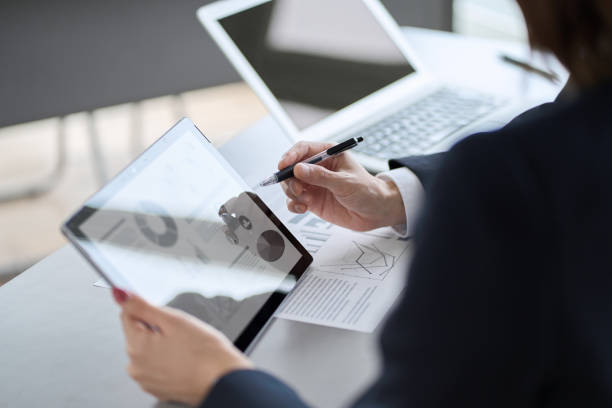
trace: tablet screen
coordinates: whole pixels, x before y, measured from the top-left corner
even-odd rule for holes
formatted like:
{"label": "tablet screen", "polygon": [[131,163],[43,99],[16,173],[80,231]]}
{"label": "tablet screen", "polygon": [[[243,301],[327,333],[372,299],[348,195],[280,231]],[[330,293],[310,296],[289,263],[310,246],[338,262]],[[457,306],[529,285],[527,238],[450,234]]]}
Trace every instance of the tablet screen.
{"label": "tablet screen", "polygon": [[255,194],[248,192],[243,182],[195,127],[182,125],[176,127],[162,138],[107,186],[88,201],[83,209],[66,224],[81,248],[110,283],[138,294],[157,305],[168,305],[187,311],[219,329],[234,343],[274,294],[284,294],[291,290],[299,275],[310,261],[305,262],[306,251],[273,215]]}

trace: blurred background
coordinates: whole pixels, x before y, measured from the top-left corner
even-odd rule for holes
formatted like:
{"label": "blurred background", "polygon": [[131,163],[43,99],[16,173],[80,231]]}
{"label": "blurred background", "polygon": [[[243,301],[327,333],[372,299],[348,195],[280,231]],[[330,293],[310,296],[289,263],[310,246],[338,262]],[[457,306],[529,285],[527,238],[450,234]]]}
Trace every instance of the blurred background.
{"label": "blurred background", "polygon": [[[182,116],[190,116],[216,145],[221,145],[238,132],[266,115],[267,111],[226,60],[195,17],[195,11],[208,1],[178,0],[57,0],[51,1],[3,0],[0,5],[3,22],[0,28],[0,280],[1,284],[66,243],[58,227],[89,196],[127,164]],[[513,0],[382,0],[399,24],[457,32],[463,34],[525,42],[526,35],[520,11]]]}

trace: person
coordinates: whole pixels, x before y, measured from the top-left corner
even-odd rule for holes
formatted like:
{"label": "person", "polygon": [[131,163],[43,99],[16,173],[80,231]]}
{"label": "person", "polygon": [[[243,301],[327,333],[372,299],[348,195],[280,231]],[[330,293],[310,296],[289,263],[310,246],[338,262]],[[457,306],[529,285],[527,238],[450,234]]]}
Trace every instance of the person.
{"label": "person", "polygon": [[[552,51],[570,72],[578,90],[574,96],[529,111],[500,130],[471,136],[456,145],[442,158],[401,161],[420,176],[427,193],[424,209],[416,228],[416,249],[404,295],[384,326],[380,341],[383,365],[379,378],[354,404],[359,407],[391,407],[402,406],[539,407],[612,406],[612,252],[610,248],[612,225],[612,107],[612,3],[606,0],[520,0],[532,45]],[[129,372],[142,388],[161,399],[208,407],[301,407],[306,405],[286,384],[254,368],[253,364],[216,330],[198,320],[173,309],[155,307],[136,296],[115,289],[115,297],[122,306],[122,320],[130,359]],[[338,224],[359,230],[407,222],[401,187],[390,178],[370,176],[346,153],[322,166],[296,165],[296,179],[286,185],[289,208],[296,212],[311,211]],[[281,161],[280,168],[318,151],[322,145],[301,143],[292,149]]]}

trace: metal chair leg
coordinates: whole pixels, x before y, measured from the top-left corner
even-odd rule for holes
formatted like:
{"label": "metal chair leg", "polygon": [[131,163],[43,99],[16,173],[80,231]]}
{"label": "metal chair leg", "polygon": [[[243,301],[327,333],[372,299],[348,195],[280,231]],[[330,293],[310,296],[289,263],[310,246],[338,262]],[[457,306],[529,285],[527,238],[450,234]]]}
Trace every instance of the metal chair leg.
{"label": "metal chair leg", "polygon": [[91,146],[92,160],[96,177],[99,185],[102,186],[108,181],[107,173],[106,172],[104,158],[101,141],[97,130],[95,124],[93,112],[87,112],[87,119],[88,133],[90,138]]}
{"label": "metal chair leg", "polygon": [[144,150],[142,117],[141,104],[138,100],[137,102],[132,103],[131,108],[131,127],[130,131],[131,135],[130,142],[130,149],[133,157],[137,157]]}
{"label": "metal chair leg", "polygon": [[53,169],[49,173],[40,179],[23,186],[16,188],[7,188],[0,191],[0,203],[27,198],[33,198],[48,192],[55,187],[60,180],[66,166],[67,153],[66,150],[66,141],[65,116],[59,119],[58,131],[56,135],[57,148],[56,159]]}
{"label": "metal chair leg", "polygon": [[0,267],[0,286],[5,283],[17,276],[22,272],[29,268],[38,261],[31,261],[29,262],[25,262],[17,264],[13,264],[5,266]]}
{"label": "metal chair leg", "polygon": [[181,94],[175,94],[174,97],[174,109],[176,120],[183,118],[186,114],[186,104],[184,98]]}

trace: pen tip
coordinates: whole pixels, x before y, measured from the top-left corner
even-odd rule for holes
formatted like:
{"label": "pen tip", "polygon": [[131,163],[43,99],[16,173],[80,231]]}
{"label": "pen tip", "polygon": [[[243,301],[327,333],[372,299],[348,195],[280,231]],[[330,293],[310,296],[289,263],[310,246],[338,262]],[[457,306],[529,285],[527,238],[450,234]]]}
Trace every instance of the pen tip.
{"label": "pen tip", "polygon": [[258,184],[259,187],[264,187],[268,186],[275,183],[274,182],[274,181],[270,179],[266,179]]}
{"label": "pen tip", "polygon": [[358,137],[357,140],[358,143],[363,141],[363,137]]}

